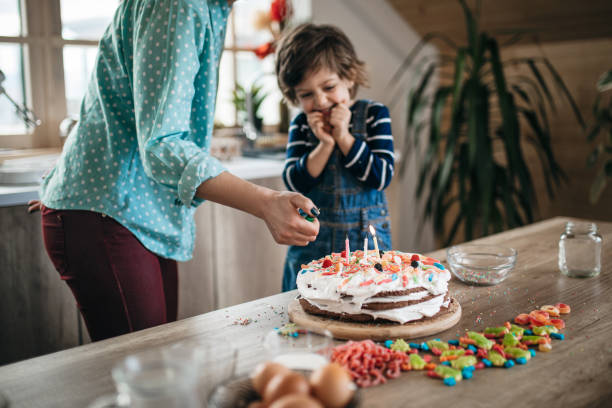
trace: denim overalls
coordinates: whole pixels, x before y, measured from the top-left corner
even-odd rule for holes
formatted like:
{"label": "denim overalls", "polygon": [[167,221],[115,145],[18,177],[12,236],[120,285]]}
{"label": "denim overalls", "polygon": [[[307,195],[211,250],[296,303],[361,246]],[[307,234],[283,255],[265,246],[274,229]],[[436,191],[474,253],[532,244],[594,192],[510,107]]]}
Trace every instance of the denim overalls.
{"label": "denim overalls", "polygon": [[[322,174],[323,180],[306,195],[310,198],[320,210],[320,229],[317,240],[304,247],[298,246],[289,246],[285,264],[282,288],[284,292],[296,288],[296,278],[302,264],[306,264],[314,259],[318,259],[333,252],[342,252],[345,248],[345,238],[348,233],[351,251],[363,249],[370,223],[375,229],[380,250],[391,250],[390,221],[385,193],[365,186],[344,166],[340,150],[336,146]],[[352,106],[351,133],[355,138],[365,140],[367,136],[366,121],[367,106],[370,101],[360,99]],[[318,139],[310,132],[309,137],[314,145],[318,144]],[[369,249],[374,249],[373,238],[369,237]]]}

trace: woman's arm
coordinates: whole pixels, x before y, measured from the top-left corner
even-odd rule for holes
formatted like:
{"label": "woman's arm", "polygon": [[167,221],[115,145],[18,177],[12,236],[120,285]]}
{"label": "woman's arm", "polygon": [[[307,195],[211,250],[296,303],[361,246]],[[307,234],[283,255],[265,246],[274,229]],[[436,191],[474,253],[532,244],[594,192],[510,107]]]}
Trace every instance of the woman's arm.
{"label": "woman's arm", "polygon": [[317,219],[312,222],[307,221],[298,214],[298,207],[315,216],[311,210],[315,207],[311,200],[298,193],[288,192],[280,192],[256,185],[226,172],[222,172],[219,176],[209,179],[201,184],[197,189],[196,196],[201,199],[205,199],[238,209],[263,219],[274,238],[280,244],[287,244],[304,246],[315,240],[319,230],[319,223]]}

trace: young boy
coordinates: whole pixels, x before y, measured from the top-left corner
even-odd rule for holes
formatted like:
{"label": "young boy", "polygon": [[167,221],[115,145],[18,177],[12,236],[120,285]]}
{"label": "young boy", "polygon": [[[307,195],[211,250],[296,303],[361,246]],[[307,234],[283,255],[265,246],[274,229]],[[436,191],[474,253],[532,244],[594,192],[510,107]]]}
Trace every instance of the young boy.
{"label": "young boy", "polygon": [[384,190],[389,184],[393,175],[394,155],[391,121],[388,110],[384,105],[372,101],[355,99],[359,85],[368,85],[364,63],[358,59],[350,40],[337,28],[327,25],[302,24],[283,37],[276,55],[276,72],[280,88],[287,100],[303,111],[294,118],[290,126],[286,161],[283,178],[288,189],[302,193],[311,199],[320,210],[320,230],[317,240],[304,247],[291,246],[288,251],[283,278],[283,291],[296,288],[296,277],[301,265],[330,253],[344,250],[347,237],[353,249],[362,248],[370,224],[375,228],[380,249],[391,249],[390,223]]}

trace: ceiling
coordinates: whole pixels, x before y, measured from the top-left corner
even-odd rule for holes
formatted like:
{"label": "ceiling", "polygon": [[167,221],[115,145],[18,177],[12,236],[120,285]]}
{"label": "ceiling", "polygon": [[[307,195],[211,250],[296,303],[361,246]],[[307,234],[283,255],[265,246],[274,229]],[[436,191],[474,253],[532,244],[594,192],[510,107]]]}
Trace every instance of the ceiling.
{"label": "ceiling", "polygon": [[[612,37],[612,0],[482,0],[481,5],[481,28],[490,33],[514,31],[519,29],[526,32],[521,42],[533,42],[534,34],[542,42],[550,42],[593,38]],[[421,35],[434,31],[441,32],[460,43],[465,42],[465,19],[459,0],[387,0],[397,11],[402,18]],[[477,2],[473,0],[466,1],[473,8]]]}

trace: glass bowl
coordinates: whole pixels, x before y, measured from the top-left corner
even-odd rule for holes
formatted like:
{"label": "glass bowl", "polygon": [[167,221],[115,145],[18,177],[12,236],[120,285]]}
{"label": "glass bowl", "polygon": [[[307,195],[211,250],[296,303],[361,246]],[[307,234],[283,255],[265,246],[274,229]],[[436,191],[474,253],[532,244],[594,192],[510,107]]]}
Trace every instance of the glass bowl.
{"label": "glass bowl", "polygon": [[319,367],[329,363],[330,353],[333,346],[333,338],[331,333],[326,330],[321,334],[308,330],[302,328],[292,323],[270,331],[265,337],[263,341],[264,348],[267,352],[267,358],[284,365],[291,369],[308,370],[314,370]]}
{"label": "glass bowl", "polygon": [[514,248],[494,245],[487,245],[466,244],[451,247],[447,249],[447,260],[452,272],[457,278],[466,283],[473,285],[494,285],[499,283],[506,279],[515,266],[517,257],[517,252]]}

